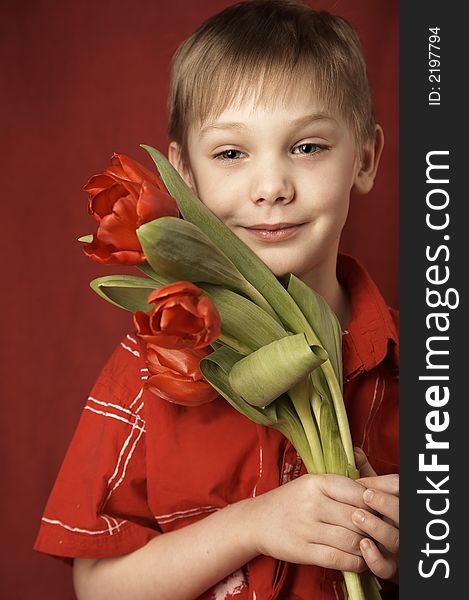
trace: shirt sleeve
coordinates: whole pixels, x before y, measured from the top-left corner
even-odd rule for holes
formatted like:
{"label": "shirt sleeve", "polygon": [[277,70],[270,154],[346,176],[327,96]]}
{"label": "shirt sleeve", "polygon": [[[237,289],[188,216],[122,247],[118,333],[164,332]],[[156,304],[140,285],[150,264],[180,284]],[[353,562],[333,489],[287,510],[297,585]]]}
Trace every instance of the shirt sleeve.
{"label": "shirt sleeve", "polygon": [[146,377],[146,368],[137,339],[129,334],[120,344],[103,368],[89,396],[44,511],[34,549],[52,555],[69,558],[87,557],[96,558],[120,555],[141,547],[161,532],[147,502],[147,486],[145,440],[147,425],[145,417],[145,395],[143,384]]}

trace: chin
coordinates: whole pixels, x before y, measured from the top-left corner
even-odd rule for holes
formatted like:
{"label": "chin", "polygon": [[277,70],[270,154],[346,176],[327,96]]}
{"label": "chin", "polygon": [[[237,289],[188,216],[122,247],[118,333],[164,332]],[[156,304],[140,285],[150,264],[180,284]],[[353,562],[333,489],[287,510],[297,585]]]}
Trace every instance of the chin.
{"label": "chin", "polygon": [[300,277],[303,270],[297,263],[291,262],[280,261],[270,260],[264,260],[263,257],[260,257],[266,265],[272,272],[276,277],[282,277],[288,274],[288,273],[292,273],[298,277]]}

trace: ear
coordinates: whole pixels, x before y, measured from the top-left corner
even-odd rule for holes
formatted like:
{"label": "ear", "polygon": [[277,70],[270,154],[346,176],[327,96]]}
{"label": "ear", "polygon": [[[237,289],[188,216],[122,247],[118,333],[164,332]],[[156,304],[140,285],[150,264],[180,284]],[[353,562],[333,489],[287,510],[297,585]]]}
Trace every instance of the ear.
{"label": "ear", "polygon": [[361,162],[360,167],[355,179],[352,190],[356,193],[361,194],[366,194],[372,189],[374,182],[384,144],[384,134],[381,126],[376,125],[375,136],[374,140],[365,145],[362,151]]}
{"label": "ear", "polygon": [[178,172],[186,184],[195,192],[195,187],[193,179],[191,170],[189,166],[184,164],[182,158],[182,154],[180,145],[176,142],[172,141],[169,145],[168,150],[168,160],[172,165]]}

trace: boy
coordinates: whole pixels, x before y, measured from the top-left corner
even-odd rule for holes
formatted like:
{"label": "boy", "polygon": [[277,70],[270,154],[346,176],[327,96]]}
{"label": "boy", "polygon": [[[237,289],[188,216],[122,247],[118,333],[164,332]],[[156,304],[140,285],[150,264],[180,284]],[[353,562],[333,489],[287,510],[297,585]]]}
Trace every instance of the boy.
{"label": "boy", "polygon": [[[383,133],[374,121],[365,68],[357,37],[346,22],[298,3],[279,0],[256,0],[232,6],[207,21],[180,47],[174,62],[170,98],[169,159],[199,198],[279,276],[292,271],[327,300],[343,327],[344,395],[354,442],[366,451],[356,450],[362,478],[359,483],[344,477],[307,475],[296,452],[279,432],[254,424],[221,399],[196,408],[184,408],[155,398],[141,387],[145,367],[136,337],[129,335],[106,365],[93,390],[43,518],[36,549],[74,559],[74,582],[79,599],[124,598],[190,599],[195,598],[342,598],[340,570],[361,571],[367,566],[382,580],[396,580],[398,559],[398,491],[397,466],[397,333],[391,314],[369,276],[352,258],[338,255],[340,235],[347,216],[350,192],[367,193],[372,187],[383,144]],[[392,597],[396,590],[386,584],[382,597]]]}

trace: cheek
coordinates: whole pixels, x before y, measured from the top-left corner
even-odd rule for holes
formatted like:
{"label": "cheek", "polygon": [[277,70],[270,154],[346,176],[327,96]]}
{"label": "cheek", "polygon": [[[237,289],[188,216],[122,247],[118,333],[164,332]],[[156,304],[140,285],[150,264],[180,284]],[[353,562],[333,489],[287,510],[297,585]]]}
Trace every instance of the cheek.
{"label": "cheek", "polygon": [[196,181],[197,195],[204,205],[221,220],[224,222],[231,216],[236,208],[234,198],[236,197],[228,184],[231,183],[224,178],[222,181],[213,178],[200,178]]}
{"label": "cheek", "polygon": [[347,214],[348,210],[350,193],[351,187],[346,180],[336,178],[324,178],[321,182],[317,182],[315,196],[316,200],[315,205],[315,209],[318,214],[329,214],[338,216],[341,214]]}

